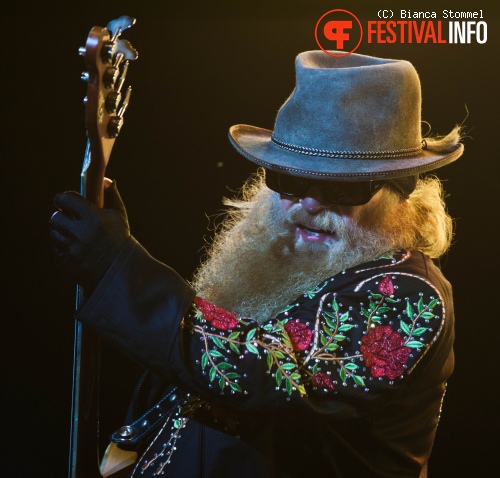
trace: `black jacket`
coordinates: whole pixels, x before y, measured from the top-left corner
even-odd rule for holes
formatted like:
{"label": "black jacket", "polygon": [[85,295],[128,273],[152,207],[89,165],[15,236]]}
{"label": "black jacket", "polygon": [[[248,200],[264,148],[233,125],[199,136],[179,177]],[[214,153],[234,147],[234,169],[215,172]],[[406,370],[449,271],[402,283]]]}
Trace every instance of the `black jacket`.
{"label": "black jacket", "polygon": [[83,308],[77,313],[77,317],[162,380],[191,394],[163,427],[159,436],[144,444],[141,457],[132,476],[156,476],[156,472],[175,477],[305,477],[425,477],[447,380],[453,369],[453,307],[451,287],[431,260],[419,252],[403,252],[371,261],[320,281],[318,285],[298,298],[272,320],[260,325],[250,318],[239,318],[201,299],[174,271],[152,258],[132,237]]}

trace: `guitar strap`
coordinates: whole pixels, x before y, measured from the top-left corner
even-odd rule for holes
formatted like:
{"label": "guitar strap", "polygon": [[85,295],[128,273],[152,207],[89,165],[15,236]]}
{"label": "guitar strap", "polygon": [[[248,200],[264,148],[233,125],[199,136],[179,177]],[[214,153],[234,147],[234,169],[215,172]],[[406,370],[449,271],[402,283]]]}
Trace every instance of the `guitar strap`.
{"label": "guitar strap", "polygon": [[137,450],[142,449],[152,438],[157,431],[179,408],[186,404],[189,394],[178,389],[177,387],[171,386],[160,400],[152,407],[132,423],[122,426],[111,435],[111,442],[107,449],[101,464],[101,474],[105,477],[115,473],[121,469],[136,462],[138,455]]}

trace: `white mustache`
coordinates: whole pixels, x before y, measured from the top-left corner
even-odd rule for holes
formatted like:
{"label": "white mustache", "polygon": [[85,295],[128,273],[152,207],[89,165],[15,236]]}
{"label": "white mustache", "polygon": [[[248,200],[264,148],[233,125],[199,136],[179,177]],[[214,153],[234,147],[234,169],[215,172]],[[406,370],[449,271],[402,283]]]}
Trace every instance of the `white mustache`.
{"label": "white mustache", "polygon": [[305,211],[300,204],[295,204],[286,212],[284,218],[287,224],[294,226],[298,224],[312,230],[319,230],[342,235],[346,230],[346,225],[342,217],[333,210],[324,210],[314,215],[312,215]]}

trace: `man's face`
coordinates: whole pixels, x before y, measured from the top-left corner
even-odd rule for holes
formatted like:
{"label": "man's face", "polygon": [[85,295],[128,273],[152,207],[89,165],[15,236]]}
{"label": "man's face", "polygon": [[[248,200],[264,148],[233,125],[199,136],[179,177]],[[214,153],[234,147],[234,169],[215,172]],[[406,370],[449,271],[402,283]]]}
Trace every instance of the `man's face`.
{"label": "man's face", "polygon": [[342,221],[344,227],[348,228],[363,221],[369,220],[372,212],[376,210],[382,196],[379,190],[369,202],[363,205],[357,206],[338,205],[329,203],[324,197],[320,189],[313,184],[307,191],[304,197],[293,197],[280,195],[280,200],[282,209],[285,213],[289,211],[293,208],[302,210],[304,212],[297,214],[294,220],[295,238],[295,243],[316,244],[321,244],[329,242],[334,243],[339,241],[339,232],[331,222],[326,229],[313,227],[321,224],[316,220],[323,211],[330,211]]}

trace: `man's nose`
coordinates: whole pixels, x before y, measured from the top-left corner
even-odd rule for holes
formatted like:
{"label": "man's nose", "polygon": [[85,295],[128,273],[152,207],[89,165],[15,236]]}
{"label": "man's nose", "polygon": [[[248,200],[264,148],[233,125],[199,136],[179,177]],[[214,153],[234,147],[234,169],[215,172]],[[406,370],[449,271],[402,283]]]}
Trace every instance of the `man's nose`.
{"label": "man's nose", "polygon": [[327,202],[324,198],[322,193],[320,189],[315,186],[311,186],[308,190],[305,196],[299,200],[300,203],[304,209],[306,211],[310,214],[316,214],[328,208]]}

